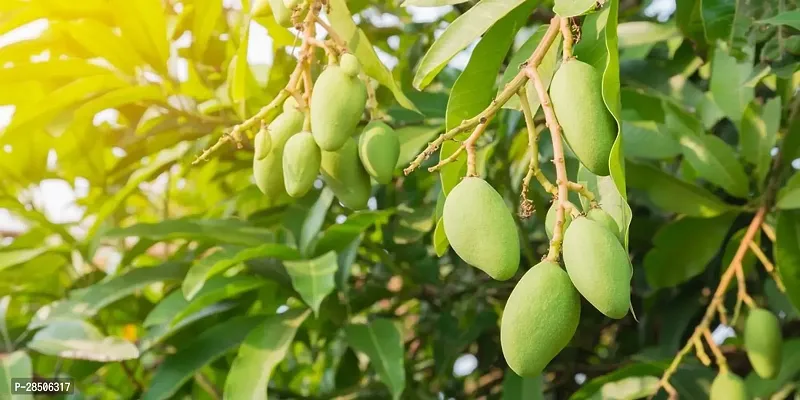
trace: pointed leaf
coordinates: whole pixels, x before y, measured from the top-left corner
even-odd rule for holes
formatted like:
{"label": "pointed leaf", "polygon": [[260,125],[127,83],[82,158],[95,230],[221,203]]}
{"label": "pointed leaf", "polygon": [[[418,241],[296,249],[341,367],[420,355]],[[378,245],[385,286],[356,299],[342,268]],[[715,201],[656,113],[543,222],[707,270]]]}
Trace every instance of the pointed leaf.
{"label": "pointed leaf", "polygon": [[308,212],[302,226],[299,242],[299,247],[302,254],[309,255],[313,252],[313,244],[324,223],[328,210],[333,202],[334,196],[333,192],[326,186],[321,192],[319,197]]}
{"label": "pointed leaf", "polygon": [[325,297],[332,292],[335,287],[334,276],[338,268],[336,252],[331,251],[319,257],[312,260],[298,261],[288,261],[284,263],[286,269],[292,280],[292,283],[295,289],[315,313],[318,314],[319,307]]}
{"label": "pointed leaf", "polygon": [[0,270],[10,267],[28,262],[45,253],[51,249],[47,247],[39,247],[41,248],[23,249],[4,251],[0,251]]}
{"label": "pointed leaf", "polygon": [[679,139],[686,161],[696,170],[698,175],[719,186],[732,195],[742,198],[747,198],[749,191],[747,176],[733,149],[720,138],[713,135],[696,136],[686,135]]}
{"label": "pointed leaf", "polygon": [[170,48],[167,35],[166,9],[160,0],[139,0],[135,1],[123,0],[111,0],[111,8],[114,14],[116,24],[120,29],[123,38],[157,71],[165,75],[168,75],[167,64]]}
{"label": "pointed leaf", "polygon": [[777,269],[786,289],[786,293],[792,303],[796,308],[800,309],[800,210],[783,210],[778,215],[776,230],[776,240],[774,246],[774,250],[776,265]]}
{"label": "pointed leaf", "polygon": [[229,351],[237,347],[254,328],[263,322],[264,316],[250,316],[246,317],[238,317],[224,322],[204,331],[184,347],[180,348],[177,353],[168,356],[155,372],[143,396],[143,400],[164,400],[172,398],[181,386],[193,376],[197,370],[219,358]]}
{"label": "pointed leaf", "polygon": [[755,22],[758,23],[763,24],[778,25],[782,25],[789,26],[795,29],[800,30],[800,10],[792,10],[788,11],[785,11],[772,17]]}
{"label": "pointed leaf", "polygon": [[254,276],[242,275],[227,277],[217,277],[208,281],[204,287],[189,301],[185,300],[185,306],[177,312],[169,323],[173,325],[177,324],[183,319],[217,302],[235,297],[247,292],[260,288],[266,284],[266,280]]}
{"label": "pointed leaf", "polygon": [[362,211],[356,212],[350,215],[344,223],[333,225],[326,229],[319,240],[315,249],[315,254],[319,256],[330,251],[338,251],[344,248],[351,243],[357,238],[367,229],[371,226],[380,221],[384,221],[395,212],[392,210],[383,210],[381,211]]}
{"label": "pointed leaf", "polygon": [[210,0],[194,1],[194,10],[192,22],[192,52],[196,60],[201,60],[206,51],[209,41],[215,29],[222,14],[223,8],[223,2]]}
{"label": "pointed leaf", "polygon": [[363,69],[364,73],[389,89],[401,106],[409,110],[418,111],[416,107],[408,97],[403,93],[402,89],[389,70],[384,66],[364,32],[356,26],[354,22],[345,0],[330,0],[330,13],[329,18],[334,29],[348,44],[348,48],[358,59]]}
{"label": "pointed leaf", "polygon": [[718,106],[732,121],[737,122],[741,120],[744,110],[754,97],[755,89],[745,84],[753,72],[752,57],[741,61],[730,55],[726,49],[719,46],[714,50],[711,68],[710,91],[715,102]]}
{"label": "pointed leaf", "polygon": [[135,345],[123,339],[115,337],[106,337],[95,327],[87,322],[78,320],[58,321],[50,324],[36,333],[26,347],[43,354],[64,358],[105,362],[120,361],[138,358],[139,352]]}
{"label": "pointed leaf", "polygon": [[345,327],[346,338],[350,346],[367,355],[373,368],[377,371],[382,382],[387,385],[394,399],[399,399],[405,387],[404,351],[402,335],[396,324],[390,320],[384,319],[377,319],[367,324],[352,324]]}
{"label": "pointed leaf", "polygon": [[526,0],[483,0],[453,21],[429,49],[420,62],[413,80],[413,85],[416,89],[421,90],[428,86],[434,78],[455,55],[466,48],[469,44],[486,32],[492,25],[514,9],[523,4]]}
{"label": "pointed leaf", "polygon": [[346,294],[349,290],[348,281],[351,274],[351,268],[358,254],[358,250],[361,243],[362,237],[359,236],[343,249],[338,252],[337,260],[338,268],[335,275],[335,281],[338,288]]}
{"label": "pointed leaf", "polygon": [[225,383],[224,399],[238,399],[267,400],[268,386],[272,372],[286,356],[298,328],[309,315],[309,311],[291,310],[282,314],[270,316],[261,324],[257,326],[249,333],[240,347],[239,352],[232,364]]}
{"label": "pointed leaf", "polygon": [[111,238],[136,237],[158,240],[188,239],[206,241],[214,243],[226,243],[250,246],[254,246],[273,241],[273,234],[267,229],[259,228],[247,222],[235,218],[223,219],[202,219],[195,217],[188,217],[179,219],[167,220],[156,223],[142,223],[123,228],[115,228],[105,232],[103,236]]}
{"label": "pointed leaf", "polygon": [[[175,333],[187,326],[197,321],[207,317],[225,312],[237,306],[237,302],[227,301],[213,304],[181,319],[174,324],[161,321],[171,321],[173,315],[175,315],[179,310],[160,307],[163,302],[168,301],[173,304],[178,303],[176,307],[185,305],[180,300],[186,301],[182,297],[178,291],[175,297],[171,295],[165,299],[157,306],[159,313],[153,315],[151,323],[159,322],[158,324],[150,325],[145,324],[147,331],[145,335],[139,339],[138,345],[140,352],[145,352],[157,344],[161,343]],[[152,315],[148,315],[149,320]]]}
{"label": "pointed leaf", "polygon": [[63,29],[78,43],[88,51],[98,57],[102,57],[117,68],[129,75],[133,76],[136,72],[136,68],[144,63],[137,53],[129,50],[130,45],[121,38],[115,34],[112,28],[98,21],[90,19],[81,19],[83,20],[62,22],[59,26]]}

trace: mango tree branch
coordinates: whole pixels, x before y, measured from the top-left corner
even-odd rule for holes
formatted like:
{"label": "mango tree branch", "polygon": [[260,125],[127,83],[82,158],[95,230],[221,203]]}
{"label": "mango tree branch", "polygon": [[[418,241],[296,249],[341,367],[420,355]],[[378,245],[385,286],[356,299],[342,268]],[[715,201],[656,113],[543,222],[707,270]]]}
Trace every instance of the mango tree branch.
{"label": "mango tree branch", "polygon": [[702,333],[711,350],[715,357],[715,359],[721,373],[727,372],[728,367],[727,364],[727,360],[715,342],[708,327],[705,328]]}
{"label": "mango tree branch", "polygon": [[527,97],[527,91],[524,85],[519,90],[519,95],[521,106],[525,120],[528,136],[529,151],[531,155],[528,167],[528,171],[523,179],[520,195],[521,201],[519,214],[521,218],[528,218],[534,213],[534,207],[532,202],[528,197],[528,195],[531,179],[535,177],[544,190],[552,195],[557,194],[557,189],[542,172],[539,166],[539,149],[538,145],[539,139],[539,132],[537,131],[534,123],[532,110]]}
{"label": "mango tree branch", "polygon": [[756,256],[762,264],[767,272],[773,279],[781,292],[785,292],[785,288],[780,277],[776,273],[774,265],[755,242],[750,242],[749,248]]}
{"label": "mango tree branch", "polygon": [[[444,141],[453,139],[459,134],[473,128],[480,123],[487,122],[528,80],[523,68],[504,88],[498,96],[494,99],[490,105],[475,117],[464,120],[457,126],[440,135],[432,142],[410,163],[409,167],[404,169],[404,174],[408,175],[416,169],[439,148]],[[538,67],[546,53],[555,40],[559,33],[560,25],[560,18],[556,16],[551,19],[549,27],[541,41],[531,56],[523,66],[533,65]]]}

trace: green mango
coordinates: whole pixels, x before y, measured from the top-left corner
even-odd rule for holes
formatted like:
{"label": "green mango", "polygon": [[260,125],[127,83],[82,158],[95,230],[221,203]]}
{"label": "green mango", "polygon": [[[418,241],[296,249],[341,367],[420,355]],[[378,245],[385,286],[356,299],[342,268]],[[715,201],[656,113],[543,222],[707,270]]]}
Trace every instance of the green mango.
{"label": "green mango", "polygon": [[[355,75],[349,75],[341,66],[329,65],[320,75],[314,85],[310,106],[311,126],[314,139],[322,150],[331,152],[338,150],[355,134],[357,126],[362,116],[367,100],[367,92],[364,83]],[[345,53],[342,57],[343,65],[349,65],[356,61],[354,56]]]}
{"label": "green mango", "polygon": [[339,150],[334,152],[322,151],[320,171],[324,182],[328,185],[339,200],[346,207],[356,210],[367,208],[367,203],[371,195],[371,185],[369,176],[359,161],[357,145],[353,138],[349,138]]}
{"label": "green mango", "polygon": [[597,309],[606,316],[617,319],[623,318],[627,314],[630,303],[630,292],[631,266],[627,252],[614,234],[600,224],[584,217],[574,219],[566,231],[563,243],[563,258],[568,274],[577,290]]}
{"label": "green mango", "polygon": [[484,180],[478,177],[466,177],[454,187],[446,197],[443,212],[443,223],[446,236],[457,255],[467,263],[485,272],[496,280],[507,280],[515,274],[518,268],[520,257],[520,249],[517,228],[512,216],[502,197]]}
{"label": "green mango", "polygon": [[710,391],[710,400],[750,400],[751,396],[748,393],[744,380],[732,372],[727,372],[718,374],[712,383]]}
{"label": "green mango", "polygon": [[272,10],[273,16],[278,24],[284,27],[288,28],[293,26],[291,18],[292,18],[292,10],[286,7],[283,0],[269,0],[270,5]]}
{"label": "green mango", "polygon": [[761,378],[768,379],[772,379],[776,377],[780,371],[782,357],[783,339],[779,320],[774,314],[767,310],[759,308],[751,309],[745,323],[744,336],[744,343],[747,355],[755,371]]}
{"label": "green mango", "polygon": [[285,187],[288,194],[295,198],[303,197],[312,188],[319,171],[321,164],[321,152],[314,140],[310,132],[305,131],[293,136],[286,142],[283,153],[283,171]]}
{"label": "green mango", "polygon": [[400,150],[400,144],[397,136],[392,128],[383,122],[377,121],[372,121],[366,126],[359,139],[359,156],[362,163],[367,172],[379,183],[385,184],[391,181],[399,156]]}
{"label": "green mango", "polygon": [[254,156],[256,160],[261,160],[266,157],[271,149],[272,142],[271,137],[269,130],[262,127],[256,135],[254,139]]}
{"label": "green mango", "polygon": [[276,202],[286,195],[282,166],[283,150],[285,145],[289,138],[302,130],[304,118],[303,113],[295,111],[281,113],[268,127],[270,136],[271,148],[266,157],[259,159],[254,158],[253,168],[256,185],[272,202]]}
{"label": "green mango", "polygon": [[[545,225],[545,229],[548,239],[552,241],[552,237],[556,220],[557,206],[557,199],[552,204],[548,211],[546,215]],[[570,213],[565,210],[565,217],[564,230],[568,227],[572,221],[572,217]]]}
{"label": "green mango", "polygon": [[586,213],[586,217],[591,220],[597,222],[615,235],[622,244],[624,242],[624,238],[622,237],[622,233],[615,219],[609,214],[601,208],[592,208]]}
{"label": "green mango", "polygon": [[534,377],[539,375],[553,358],[568,344],[575,333],[580,319],[580,297],[565,271],[553,262],[543,261],[527,271],[516,285],[510,295],[503,311],[500,330],[501,349],[510,368],[519,375],[525,377]]}
{"label": "green mango", "polygon": [[609,175],[608,163],[611,149],[617,134],[617,126],[612,114],[608,111],[602,96],[602,75],[589,64],[574,59],[562,63],[553,77],[550,88],[550,96],[557,119],[562,128],[562,133],[570,147],[584,166],[596,175],[605,176]]}

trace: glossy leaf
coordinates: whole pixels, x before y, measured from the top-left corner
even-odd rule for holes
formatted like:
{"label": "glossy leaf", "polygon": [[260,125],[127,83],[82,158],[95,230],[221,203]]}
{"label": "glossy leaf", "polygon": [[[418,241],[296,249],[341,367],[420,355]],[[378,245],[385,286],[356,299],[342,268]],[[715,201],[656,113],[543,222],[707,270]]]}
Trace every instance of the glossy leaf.
{"label": "glossy leaf", "polygon": [[784,210],[779,213],[776,228],[776,240],[774,244],[774,249],[776,268],[785,286],[787,295],[795,307],[800,309],[800,211],[796,210]]}
{"label": "glossy leaf", "polygon": [[219,358],[232,349],[240,345],[250,332],[265,320],[263,316],[249,316],[247,317],[238,317],[224,322],[204,331],[193,340],[182,347],[174,354],[168,356],[155,372],[152,379],[143,396],[143,400],[162,400],[171,398],[185,382],[189,380],[197,370]]}
{"label": "glossy leaf", "polygon": [[428,86],[434,78],[455,55],[484,33],[494,24],[517,7],[525,3],[525,0],[483,0],[453,21],[428,50],[418,65],[413,81],[415,89],[421,90]]}
{"label": "glossy leaf", "polygon": [[293,285],[295,289],[314,312],[318,314],[320,305],[326,296],[332,292],[335,287],[334,275],[338,269],[336,252],[330,251],[317,258],[311,260],[297,261],[288,261],[284,263],[286,269],[292,280]]}
{"label": "glossy leaf", "polygon": [[737,8],[737,2],[734,0],[701,0],[702,13],[702,17],[704,24],[706,37],[709,43],[713,43],[717,40],[728,40],[730,36]]}
{"label": "glossy leaf", "polygon": [[225,383],[224,399],[237,399],[244,398],[256,400],[260,399],[267,400],[268,386],[272,372],[286,356],[298,328],[309,315],[309,311],[292,310],[282,314],[270,316],[250,331],[240,347],[237,357],[233,361]]}
{"label": "glossy leaf", "polygon": [[117,337],[106,337],[95,327],[87,322],[78,320],[70,321],[57,321],[36,332],[31,341],[27,343],[27,347],[35,351],[46,355],[57,356],[63,358],[107,362],[120,361],[138,358],[140,353],[134,344]]}
{"label": "glossy leaf", "polygon": [[222,273],[228,269],[236,265],[255,258],[267,258],[271,257],[283,260],[291,260],[298,259],[300,255],[295,249],[283,245],[272,243],[267,243],[260,246],[251,248],[231,247],[221,249],[213,253],[193,264],[187,273],[182,285],[182,292],[184,297],[190,300],[203,288],[207,281],[214,276]]}
{"label": "glossy leaf", "polygon": [[0,270],[31,261],[50,250],[48,247],[41,247],[39,248],[24,249],[0,251]]}
{"label": "glossy leaf", "polygon": [[400,86],[395,80],[390,71],[383,65],[364,32],[355,25],[345,0],[331,0],[330,14],[329,16],[332,26],[341,37],[348,42],[348,47],[357,57],[363,69],[366,74],[391,90],[395,98],[401,106],[407,109],[417,111],[417,108],[405,94]]}
{"label": "glossy leaf", "polygon": [[673,287],[690,279],[704,271],[707,265],[719,251],[736,214],[729,213],[711,218],[701,218],[687,217],[679,219],[663,227],[658,231],[653,239],[654,248],[647,253],[644,259],[644,266],[648,284],[655,289]]}
{"label": "glossy leaf", "polygon": [[397,129],[396,133],[400,142],[400,153],[396,167],[399,168],[405,168],[427,145],[431,141],[442,132],[443,127],[439,126],[410,126]]}
{"label": "glossy leaf", "polygon": [[392,394],[393,399],[399,399],[405,387],[404,353],[402,335],[396,324],[390,320],[384,319],[377,319],[367,324],[352,324],[345,327],[346,338],[350,346],[369,357],[370,363],[377,372],[380,379],[389,389]]}
{"label": "glossy leaf", "polygon": [[299,247],[302,254],[307,255],[313,253],[313,244],[324,223],[328,210],[333,202],[334,194],[330,189],[326,187],[321,192],[318,198],[309,210],[302,227],[299,240]]}

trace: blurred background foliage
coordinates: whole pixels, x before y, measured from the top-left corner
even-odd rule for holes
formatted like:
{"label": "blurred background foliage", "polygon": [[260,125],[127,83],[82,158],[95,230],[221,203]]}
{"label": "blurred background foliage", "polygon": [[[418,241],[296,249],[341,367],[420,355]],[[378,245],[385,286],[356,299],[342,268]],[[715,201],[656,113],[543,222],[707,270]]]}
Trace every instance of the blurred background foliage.
{"label": "blurred background foliage", "polygon": [[[0,395],[11,377],[72,377],[78,384],[73,399],[258,398],[269,381],[269,398],[447,398],[558,399],[635,398],[646,395],[697,322],[761,197],[769,194],[767,175],[779,183],[776,209],[767,219],[767,232],[778,227],[778,245],[766,234],[756,240],[767,257],[776,261],[787,292],[783,293],[752,254],[746,260],[751,296],[781,316],[786,337],[783,372],[773,381],[753,375],[738,340],[725,325],[714,331],[733,368],[759,396],[790,396],[800,382],[800,236],[793,227],[800,226],[800,118],[798,111],[800,24],[796,0],[611,0],[619,10],[619,65],[629,202],[633,211],[629,248],[634,264],[633,307],[638,317],[612,321],[586,306],[575,338],[540,378],[520,378],[507,369],[499,345],[499,317],[515,281],[547,251],[542,220],[550,202],[543,191],[531,192],[537,215],[518,222],[525,266],[512,281],[498,282],[461,262],[435,227],[442,208],[442,177],[422,170],[384,186],[374,185],[369,210],[353,212],[342,207],[322,184],[298,201],[269,201],[252,183],[252,145],[224,147],[207,162],[191,165],[197,155],[228,129],[265,106],[286,83],[296,61],[296,33],[276,24],[266,1],[180,0],[3,0],[0,5],[0,223]],[[411,86],[418,63],[438,36],[477,38],[484,33],[468,13],[477,1],[411,0],[407,2],[354,0],[346,5],[396,82],[420,113],[399,105],[385,83],[378,90],[379,102],[402,142],[400,166],[405,165],[454,118],[470,111],[453,99],[470,98],[488,102],[537,42],[529,40],[552,15],[552,1],[481,1],[533,10],[496,67],[470,55],[475,43],[446,49],[456,55],[423,92]],[[480,144],[479,171],[515,208],[530,156],[520,113],[511,106],[497,118]],[[671,382],[686,399],[704,398],[715,372],[696,361],[686,361]],[[546,134],[538,158],[550,160]],[[456,31],[445,29],[461,17],[470,19]],[[457,80],[465,67],[483,72]],[[546,175],[553,177],[552,163],[542,162]],[[574,175],[578,161],[568,158],[568,168]],[[490,25],[505,14],[489,13]]]}

